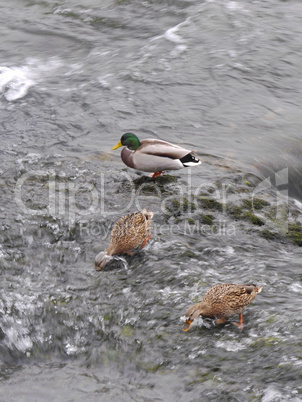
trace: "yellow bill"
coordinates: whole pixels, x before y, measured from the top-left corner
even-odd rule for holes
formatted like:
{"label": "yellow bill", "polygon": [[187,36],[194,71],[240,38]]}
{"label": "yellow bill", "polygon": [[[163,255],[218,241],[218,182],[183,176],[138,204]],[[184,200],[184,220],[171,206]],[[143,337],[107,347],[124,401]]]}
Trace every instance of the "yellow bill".
{"label": "yellow bill", "polygon": [[113,148],[112,146],[112,150],[114,150],[122,146],[123,146],[120,140]]}
{"label": "yellow bill", "polygon": [[191,325],[193,321],[191,321],[188,319],[187,319],[182,329],[183,331],[187,332],[189,330]]}

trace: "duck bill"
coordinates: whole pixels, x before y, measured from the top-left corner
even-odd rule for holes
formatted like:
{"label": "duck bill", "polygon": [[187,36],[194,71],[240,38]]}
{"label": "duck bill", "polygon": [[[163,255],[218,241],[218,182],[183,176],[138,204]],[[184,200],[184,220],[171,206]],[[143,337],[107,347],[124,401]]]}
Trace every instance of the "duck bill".
{"label": "duck bill", "polygon": [[192,321],[191,321],[187,319],[182,329],[183,331],[187,332],[190,328],[191,327]]}
{"label": "duck bill", "polygon": [[122,146],[122,144],[120,140],[113,148],[112,146],[112,150],[115,150]]}

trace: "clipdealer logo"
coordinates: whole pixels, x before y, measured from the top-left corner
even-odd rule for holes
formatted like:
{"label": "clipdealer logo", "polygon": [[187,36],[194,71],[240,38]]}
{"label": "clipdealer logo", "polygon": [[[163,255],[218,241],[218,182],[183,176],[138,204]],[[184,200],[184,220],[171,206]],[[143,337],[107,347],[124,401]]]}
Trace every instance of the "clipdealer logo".
{"label": "clipdealer logo", "polygon": [[[222,216],[227,216],[226,208],[229,194],[234,197],[230,184],[203,182],[198,185],[192,185],[191,168],[187,172],[187,177],[179,184],[173,183],[173,187],[167,191],[155,181],[149,181],[137,184],[126,171],[119,172],[126,193],[119,196],[119,205],[115,204],[112,184],[108,179],[106,172],[100,172],[97,185],[92,181],[87,181],[87,178],[79,176],[76,180],[68,176],[63,172],[57,172],[53,170],[39,170],[26,172],[18,179],[15,189],[15,200],[19,209],[23,214],[32,215],[48,215],[54,218],[61,218],[72,228],[78,220],[96,216],[105,219],[109,216],[121,216],[127,214],[131,211],[148,208],[152,199],[152,205],[156,205],[155,214],[160,212],[167,215],[171,214],[171,205],[175,216],[184,214],[188,216],[204,212],[204,207],[198,203],[200,198],[214,200],[220,203]],[[287,230],[288,222],[288,168],[277,172],[261,181],[248,195],[252,202],[252,208],[255,213],[259,212],[253,202],[261,197],[265,200],[267,192],[275,198],[271,208],[274,212],[274,220],[263,217],[267,224],[281,231]],[[223,218],[219,220],[219,228],[206,225],[201,225],[197,222],[193,225],[186,225],[186,234],[207,233],[234,236],[236,231],[235,226]],[[162,222],[164,229],[156,228],[159,232],[168,230],[166,222]],[[213,190],[210,195],[204,195],[209,187]],[[240,201],[245,195],[239,193],[236,198]],[[109,222],[100,222],[101,226]],[[104,228],[100,227],[101,232],[104,232]]]}

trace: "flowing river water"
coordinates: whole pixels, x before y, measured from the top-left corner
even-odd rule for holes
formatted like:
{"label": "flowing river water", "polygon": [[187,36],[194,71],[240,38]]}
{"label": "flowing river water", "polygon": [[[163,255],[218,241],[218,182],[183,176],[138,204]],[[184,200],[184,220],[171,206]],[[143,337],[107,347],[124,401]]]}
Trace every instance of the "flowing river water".
{"label": "flowing river water", "polygon": [[[264,401],[302,401],[302,360],[301,315],[302,290],[301,251],[302,240],[301,213],[302,204],[301,175],[302,3],[298,0],[229,1],[225,0],[89,0],[82,2],[75,0],[11,0],[0,5],[1,35],[0,81],[1,149],[0,184],[1,235],[0,240],[0,401]],[[123,133],[131,130],[141,138],[160,138],[195,150],[203,165],[172,172],[156,179],[125,166],[120,159],[120,152],[111,150]],[[244,313],[245,327],[243,331],[229,324],[219,328],[208,320],[198,319],[187,334],[181,330],[187,307],[200,299],[211,286],[224,282],[255,283],[264,287]],[[112,226],[119,217],[142,208],[154,211],[152,238],[144,249],[133,256],[113,259],[100,273],[94,269],[94,255],[107,247]]]}

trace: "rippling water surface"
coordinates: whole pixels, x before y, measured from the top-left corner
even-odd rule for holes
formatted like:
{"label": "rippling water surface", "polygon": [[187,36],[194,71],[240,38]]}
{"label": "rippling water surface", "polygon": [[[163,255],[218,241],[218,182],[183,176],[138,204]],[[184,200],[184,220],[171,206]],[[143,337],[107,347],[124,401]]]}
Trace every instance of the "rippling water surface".
{"label": "rippling water surface", "polygon": [[[301,283],[301,122],[302,6],[299,1],[198,1],[194,0],[172,1],[24,1],[12,0],[0,6],[1,57],[0,62],[1,163],[0,314],[0,401],[169,401],[254,400],[265,401],[302,401]],[[194,149],[204,163],[200,166],[175,172],[155,181],[125,167],[113,147],[125,131],[134,131],[140,138],[157,137]],[[225,282],[252,282],[263,286],[263,291],[245,311],[245,329],[241,332],[229,323],[221,328],[199,318],[187,333],[181,331],[186,307],[200,299],[211,286]],[[131,257],[113,259],[102,272],[96,272],[93,265],[95,255],[107,246],[112,225],[120,216],[144,207],[154,211],[153,237],[143,251]]]}

